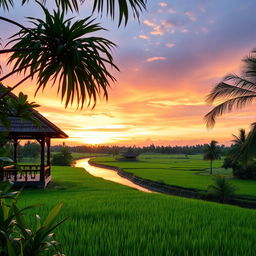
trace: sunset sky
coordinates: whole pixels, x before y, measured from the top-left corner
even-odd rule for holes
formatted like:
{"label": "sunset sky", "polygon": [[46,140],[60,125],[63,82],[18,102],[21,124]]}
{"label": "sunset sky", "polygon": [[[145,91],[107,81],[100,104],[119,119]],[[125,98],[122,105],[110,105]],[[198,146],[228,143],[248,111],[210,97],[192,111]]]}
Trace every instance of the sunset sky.
{"label": "sunset sky", "polygon": [[[38,110],[46,117],[66,132],[71,137],[66,141],[67,145],[94,143],[129,145],[178,145],[206,143],[213,139],[226,144],[230,143],[233,134],[237,134],[239,128],[249,129],[250,123],[255,121],[254,105],[225,115],[217,120],[216,126],[211,130],[206,129],[203,117],[212,107],[205,104],[205,97],[219,80],[227,73],[238,73],[242,66],[241,59],[247,55],[256,45],[256,19],[255,15],[256,5],[256,0],[180,0],[156,1],[149,0],[147,11],[141,16],[140,23],[131,19],[130,23],[125,27],[117,28],[117,23],[105,18],[101,20],[103,26],[110,30],[103,35],[118,44],[114,53],[115,61],[120,69],[120,73],[114,72],[118,82],[109,90],[109,101],[101,100],[94,109],[86,108],[81,111],[70,108],[65,109],[54,89],[50,88],[39,94],[34,98],[35,82],[29,81],[23,84],[16,92],[22,91],[30,95],[30,101],[35,101],[41,105]],[[23,8],[17,6],[8,13],[1,11],[2,15],[24,23],[24,16],[40,16],[41,12],[37,6],[31,3]],[[1,38],[6,42],[8,37],[18,29],[1,21]],[[83,4],[78,17],[82,18],[88,15],[88,8]],[[13,77],[4,83],[12,87],[20,77]],[[8,55],[0,55],[0,65],[4,67]],[[4,68],[4,73],[9,70]]]}

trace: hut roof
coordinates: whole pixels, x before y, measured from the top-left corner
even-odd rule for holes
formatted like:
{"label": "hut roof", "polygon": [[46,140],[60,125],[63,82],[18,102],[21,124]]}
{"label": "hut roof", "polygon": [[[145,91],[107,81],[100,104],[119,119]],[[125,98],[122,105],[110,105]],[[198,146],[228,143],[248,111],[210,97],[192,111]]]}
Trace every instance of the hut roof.
{"label": "hut roof", "polygon": [[[68,135],[59,128],[54,124],[47,119],[37,111],[33,109],[32,110],[32,114],[37,122],[37,124],[34,123],[28,120],[21,120],[21,118],[17,117],[9,117],[10,123],[10,129],[8,130],[9,134],[9,138],[29,139],[44,136],[44,137],[57,138],[68,138]],[[0,95],[6,90],[6,86],[5,88],[0,82]],[[6,97],[13,97],[11,98],[17,99],[17,95],[16,97],[11,91]],[[0,132],[2,132],[6,131],[5,127],[0,123]]]}

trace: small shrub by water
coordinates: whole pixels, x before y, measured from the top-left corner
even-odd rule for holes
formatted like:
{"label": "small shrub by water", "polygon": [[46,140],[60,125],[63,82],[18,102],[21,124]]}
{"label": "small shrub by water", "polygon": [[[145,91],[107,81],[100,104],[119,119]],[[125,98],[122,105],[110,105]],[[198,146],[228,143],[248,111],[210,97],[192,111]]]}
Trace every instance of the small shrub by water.
{"label": "small shrub by water", "polygon": [[223,203],[228,201],[235,197],[235,193],[237,189],[233,184],[231,184],[229,180],[225,176],[219,175],[215,177],[214,178],[214,182],[213,184],[208,186],[208,196],[217,200]]}

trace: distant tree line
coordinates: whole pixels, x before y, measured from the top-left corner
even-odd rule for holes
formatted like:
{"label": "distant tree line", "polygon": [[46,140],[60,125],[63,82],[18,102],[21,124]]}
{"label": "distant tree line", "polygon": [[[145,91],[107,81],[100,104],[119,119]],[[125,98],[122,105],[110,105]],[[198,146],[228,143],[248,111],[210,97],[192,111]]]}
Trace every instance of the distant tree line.
{"label": "distant tree line", "polygon": [[[146,146],[140,147],[136,146],[130,147],[126,146],[120,146],[94,145],[72,146],[60,145],[56,145],[51,147],[51,152],[62,152],[63,148],[67,148],[70,152],[77,153],[88,153],[97,154],[99,153],[115,155],[125,152],[131,148],[136,154],[149,153],[174,154],[183,154],[188,155],[199,154],[203,154],[207,144],[201,144],[190,146],[156,146],[152,144],[150,146]],[[18,154],[19,158],[38,158],[40,154],[40,145],[36,142],[32,142],[28,141],[23,145],[18,144]],[[11,144],[7,144],[6,147],[6,152],[5,156],[8,156],[12,158],[13,154],[13,148]],[[228,147],[223,145],[219,145],[222,155],[226,155],[232,147]]]}
{"label": "distant tree line", "polygon": [[[187,155],[200,154],[204,153],[204,150],[207,144],[201,144],[190,146],[155,146],[153,143],[149,146],[140,147],[134,146],[132,147],[134,152],[138,154],[145,153],[150,153],[173,154],[183,154]],[[124,146],[120,146],[92,145],[84,145],[82,146],[77,146],[67,147],[69,148],[71,152],[82,153],[104,153],[109,154],[116,155],[120,153],[125,152],[131,147]],[[64,145],[58,145],[56,146],[52,146],[51,148],[52,152],[60,152],[63,146]],[[223,145],[220,146],[220,147],[222,154],[225,154],[230,148]]]}
{"label": "distant tree line", "polygon": [[[65,144],[61,145],[56,145],[51,147],[51,152],[58,152],[58,153],[62,152],[64,148],[73,153],[84,153],[99,154],[97,153],[110,154],[116,156],[125,152],[132,148],[133,152],[138,155],[144,153],[174,154],[194,155],[195,154],[204,154],[207,144],[199,144],[191,146],[156,146],[153,144],[146,146],[141,147],[135,146],[131,147],[125,146],[120,146],[112,145],[114,146],[100,145],[93,145],[71,146],[67,146]],[[26,158],[32,158],[37,159],[40,155],[40,145],[36,142],[27,141],[24,145],[18,145],[18,155],[19,159]],[[233,145],[229,146],[220,145],[218,147],[222,155],[226,155],[233,147]],[[13,148],[11,144],[7,144],[7,153],[4,155],[12,158],[13,154]]]}
{"label": "distant tree line", "polygon": [[[36,159],[39,157],[41,148],[39,144],[40,143],[27,141],[24,145],[20,145],[19,143],[17,149],[18,153],[18,157],[19,159],[24,158],[32,158]],[[5,151],[2,155],[8,156],[8,157],[12,158],[13,156],[13,148],[12,144],[9,144],[9,143],[5,145]]]}

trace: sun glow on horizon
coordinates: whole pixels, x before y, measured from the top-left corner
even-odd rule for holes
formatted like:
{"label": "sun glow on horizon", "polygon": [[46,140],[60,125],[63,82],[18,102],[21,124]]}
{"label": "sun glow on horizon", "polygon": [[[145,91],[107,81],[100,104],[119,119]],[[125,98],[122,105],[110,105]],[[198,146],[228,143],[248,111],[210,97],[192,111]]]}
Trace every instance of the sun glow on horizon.
{"label": "sun glow on horizon", "polygon": [[105,144],[107,141],[106,139],[99,137],[94,137],[88,138],[89,137],[85,138],[82,138],[82,142],[86,144],[97,145],[101,144]]}

